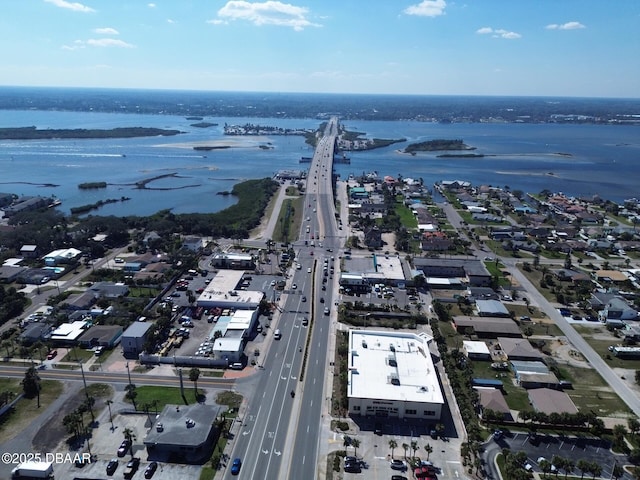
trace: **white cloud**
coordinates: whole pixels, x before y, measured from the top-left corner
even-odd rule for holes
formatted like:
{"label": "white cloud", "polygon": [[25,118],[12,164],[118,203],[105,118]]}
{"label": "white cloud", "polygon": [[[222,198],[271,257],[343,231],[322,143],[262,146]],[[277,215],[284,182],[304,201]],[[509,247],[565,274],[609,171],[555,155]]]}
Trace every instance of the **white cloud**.
{"label": "white cloud", "polygon": [[156,6],[156,4],[154,3],[149,3],[146,5],[150,8],[155,8]]}
{"label": "white cloud", "polygon": [[434,17],[444,15],[444,11],[446,7],[446,0],[424,0],[418,4],[412,5],[406,8],[403,12],[408,15],[424,16],[429,17]]}
{"label": "white cloud", "polygon": [[213,19],[211,20],[207,20],[206,24],[207,23],[214,25],[219,25],[228,24],[228,22],[218,19]]}
{"label": "white cloud", "polygon": [[167,23],[171,24],[175,24],[176,22],[172,19],[167,19]]}
{"label": "white cloud", "polygon": [[85,48],[84,42],[80,40],[76,40],[73,45],[64,45],[63,44],[62,49],[72,51],[81,49]]}
{"label": "white cloud", "polygon": [[517,39],[521,38],[521,35],[515,32],[509,31],[502,29],[497,29],[494,36],[507,39]]}
{"label": "white cloud", "polygon": [[481,27],[475,32],[478,34],[491,34],[491,36],[495,38],[514,39],[518,39],[522,37],[521,34],[503,29],[494,29],[491,27]]}
{"label": "white cloud", "polygon": [[576,21],[572,21],[562,24],[550,24],[545,27],[546,29],[553,30],[569,30],[582,29],[586,28],[586,26]]}
{"label": "white cloud", "polygon": [[86,41],[86,44],[90,46],[101,47],[110,47],[129,48],[133,48],[134,46],[128,43],[121,40],[109,38],[101,38],[99,39],[90,39]]}
{"label": "white cloud", "polygon": [[61,8],[69,9],[75,11],[86,13],[95,12],[95,10],[87,6],[77,2],[69,2],[65,0],[43,0],[46,2],[54,5]]}
{"label": "white cloud", "polygon": [[[259,26],[264,25],[270,25],[290,27],[297,31],[301,31],[306,27],[316,27],[321,25],[313,23],[307,19],[308,9],[276,1],[270,0],[263,2],[252,3],[242,0],[233,0],[228,2],[217,13],[220,20],[244,20]],[[215,24],[215,20],[211,20],[207,23]]]}
{"label": "white cloud", "polygon": [[119,33],[116,29],[109,27],[105,27],[103,28],[98,28],[94,29],[94,33],[105,35],[119,35]]}

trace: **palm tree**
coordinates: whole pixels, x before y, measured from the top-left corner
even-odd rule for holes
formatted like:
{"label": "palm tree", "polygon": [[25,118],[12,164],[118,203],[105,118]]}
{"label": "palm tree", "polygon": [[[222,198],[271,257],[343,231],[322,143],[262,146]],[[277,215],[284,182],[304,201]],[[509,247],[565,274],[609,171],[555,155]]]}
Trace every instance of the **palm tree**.
{"label": "palm tree", "polygon": [[196,367],[194,367],[190,369],[189,374],[189,379],[194,382],[194,386],[196,399],[197,400],[198,395],[197,382],[199,378],[200,374],[200,370]]}
{"label": "palm tree", "polygon": [[127,427],[127,428],[124,429],[123,434],[126,440],[128,440],[128,441],[130,445],[129,450],[130,455],[131,453],[131,457],[133,460],[133,442],[137,439],[134,433],[131,429]]}
{"label": "palm tree", "polygon": [[416,452],[418,449],[419,448],[418,443],[417,441],[411,441],[410,446],[410,447],[413,452],[413,458],[415,458],[416,454]]}
{"label": "palm tree", "polygon": [[565,474],[565,480],[567,477],[569,473],[570,475],[574,471],[576,464],[573,460],[569,459],[565,459],[565,461],[563,467]]}
{"label": "palm tree", "polygon": [[131,401],[134,407],[134,410],[137,410],[137,405],[136,407],[135,399],[137,395],[136,387],[135,384],[127,384],[125,387],[126,394],[125,397]]}
{"label": "palm tree", "polygon": [[602,467],[599,463],[595,462],[591,462],[590,467],[590,473],[592,473],[592,479],[595,480],[595,476],[600,476],[602,472]]}
{"label": "palm tree", "polygon": [[616,463],[613,468],[612,472],[612,476],[615,480],[619,480],[624,474],[624,470],[621,466]]}
{"label": "palm tree", "polygon": [[539,462],[539,466],[543,473],[544,478],[546,478],[548,473],[551,471],[551,464],[552,463],[545,459]]}
{"label": "palm tree", "polygon": [[582,480],[585,474],[585,473],[589,472],[590,468],[590,463],[584,459],[580,459],[577,463],[577,467],[581,472],[581,478]]}
{"label": "palm tree", "polygon": [[396,441],[392,439],[390,440],[389,441],[389,446],[391,450],[391,458],[393,459],[394,455],[393,457],[394,449],[398,446]]}
{"label": "palm tree", "polygon": [[407,450],[409,449],[409,445],[407,443],[403,443],[402,446],[402,447],[404,450],[404,457],[406,460],[407,456]]}
{"label": "palm tree", "polygon": [[424,447],[425,450],[427,454],[427,461],[429,461],[430,455],[433,451],[433,447],[429,444],[426,444]]}
{"label": "palm tree", "polygon": [[359,439],[356,438],[352,438],[351,443],[351,444],[354,448],[354,456],[357,457],[357,449],[360,445],[360,443]]}

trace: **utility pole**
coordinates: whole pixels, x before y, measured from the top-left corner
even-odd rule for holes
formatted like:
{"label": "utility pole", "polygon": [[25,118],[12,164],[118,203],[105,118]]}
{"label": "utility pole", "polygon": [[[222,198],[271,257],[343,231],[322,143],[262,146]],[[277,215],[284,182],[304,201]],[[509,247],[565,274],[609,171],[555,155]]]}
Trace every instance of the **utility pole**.
{"label": "utility pole", "polygon": [[85,393],[87,401],[87,407],[89,408],[92,419],[92,424],[96,423],[95,422],[95,417],[94,415],[90,397],[88,392],[87,385],[82,362],[80,361],[79,363],[80,365],[83,381]]}

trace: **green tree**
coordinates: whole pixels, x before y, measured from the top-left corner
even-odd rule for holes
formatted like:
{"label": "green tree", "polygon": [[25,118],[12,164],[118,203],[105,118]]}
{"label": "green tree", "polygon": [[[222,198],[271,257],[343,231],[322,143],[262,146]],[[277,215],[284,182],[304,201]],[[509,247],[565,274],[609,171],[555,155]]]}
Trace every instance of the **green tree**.
{"label": "green tree", "polygon": [[621,478],[624,474],[624,470],[621,466],[616,463],[613,468],[612,471],[612,478],[617,480]]}
{"label": "green tree", "polygon": [[125,438],[129,443],[130,447],[129,448],[129,452],[131,455],[132,460],[133,458],[133,442],[137,439],[132,429],[128,428],[124,428],[123,434]]}
{"label": "green tree", "polygon": [[577,467],[581,472],[581,479],[583,479],[585,474],[590,472],[590,464],[587,460],[581,459],[577,462]]}
{"label": "green tree", "polygon": [[413,456],[415,459],[416,455],[416,451],[419,449],[418,442],[414,440],[410,442],[410,447],[413,452]]}
{"label": "green tree", "polygon": [[427,454],[427,461],[429,461],[430,455],[433,451],[433,447],[429,444],[426,444],[424,447],[425,450]]}
{"label": "green tree", "polygon": [[196,398],[197,400],[198,394],[197,381],[198,381],[200,374],[200,370],[196,367],[194,367],[190,369],[189,374],[189,378],[193,383],[194,381],[194,387]]}
{"label": "green tree", "polygon": [[352,438],[351,443],[351,444],[354,448],[354,456],[358,457],[357,456],[357,449],[359,448],[360,444],[360,440],[356,438]]}
{"label": "green tree", "polygon": [[39,376],[35,367],[32,366],[28,368],[22,381],[23,390],[26,397],[29,398],[37,397],[37,402],[39,408],[40,406],[40,400],[41,380]]}
{"label": "green tree", "polygon": [[391,450],[391,456],[392,460],[394,457],[394,453],[395,447],[396,449],[398,445],[396,441],[392,439],[388,441],[388,443]]}
{"label": "green tree", "polygon": [[404,458],[407,459],[407,451],[409,448],[409,444],[403,442],[402,447],[404,451]]}
{"label": "green tree", "polygon": [[131,401],[133,405],[135,410],[137,410],[137,408],[135,400],[137,396],[137,393],[135,384],[127,384],[125,387],[126,395],[125,393],[125,398]]}

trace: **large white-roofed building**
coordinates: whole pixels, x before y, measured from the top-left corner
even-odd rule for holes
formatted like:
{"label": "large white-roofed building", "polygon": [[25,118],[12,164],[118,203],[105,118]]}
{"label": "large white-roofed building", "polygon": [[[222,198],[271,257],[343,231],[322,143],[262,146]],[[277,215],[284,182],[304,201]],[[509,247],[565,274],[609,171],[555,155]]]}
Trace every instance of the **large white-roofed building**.
{"label": "large white-roofed building", "polygon": [[348,383],[347,390],[349,413],[353,415],[424,419],[436,421],[440,419],[444,399],[429,349],[429,343],[433,338],[425,334],[416,335],[411,333],[364,330],[350,330],[349,335]]}
{"label": "large white-roofed building", "polygon": [[206,308],[218,307],[223,308],[246,309],[253,309],[257,308],[264,297],[264,292],[258,291],[236,290],[237,286],[241,283],[243,276],[245,272],[241,270],[220,270],[200,295],[197,300],[197,305]]}

